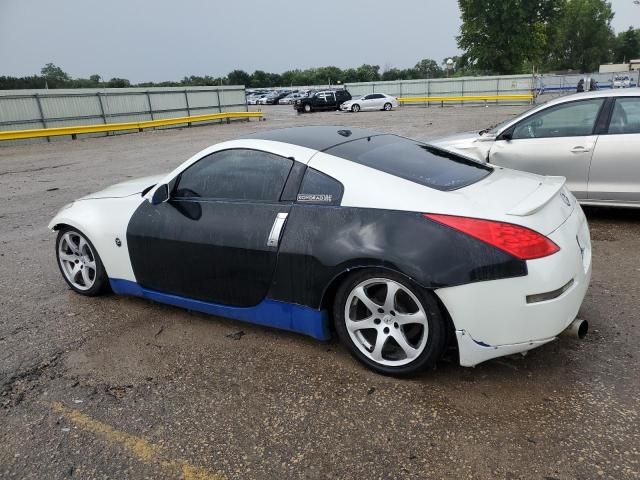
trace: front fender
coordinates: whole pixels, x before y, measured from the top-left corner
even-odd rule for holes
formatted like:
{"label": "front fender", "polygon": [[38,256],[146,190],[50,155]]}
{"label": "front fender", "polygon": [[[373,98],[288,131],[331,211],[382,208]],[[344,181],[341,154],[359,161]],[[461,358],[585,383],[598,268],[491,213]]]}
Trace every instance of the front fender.
{"label": "front fender", "polygon": [[[136,281],[131,265],[126,237],[126,231],[129,220],[136,209],[145,200],[138,194],[119,198],[93,199],[76,201],[71,206],[64,208],[56,214],[49,224],[49,229],[58,230],[62,225],[67,225],[77,229],[87,236],[97,250],[109,278],[115,278]],[[116,239],[120,240],[120,245],[117,244]]]}

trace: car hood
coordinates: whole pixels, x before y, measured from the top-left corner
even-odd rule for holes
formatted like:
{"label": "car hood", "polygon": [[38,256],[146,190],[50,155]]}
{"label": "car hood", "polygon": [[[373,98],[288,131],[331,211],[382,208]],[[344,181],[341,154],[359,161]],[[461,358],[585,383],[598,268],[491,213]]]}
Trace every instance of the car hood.
{"label": "car hood", "polygon": [[429,140],[428,143],[432,145],[482,162],[486,162],[489,151],[495,139],[494,135],[486,134],[481,135],[476,131],[474,132],[466,132],[440,138]]}
{"label": "car hood", "polygon": [[108,187],[100,191],[93,193],[81,198],[80,200],[107,198],[120,198],[140,193],[145,189],[153,186],[159,181],[167,175],[165,174],[159,174],[125,181]]}

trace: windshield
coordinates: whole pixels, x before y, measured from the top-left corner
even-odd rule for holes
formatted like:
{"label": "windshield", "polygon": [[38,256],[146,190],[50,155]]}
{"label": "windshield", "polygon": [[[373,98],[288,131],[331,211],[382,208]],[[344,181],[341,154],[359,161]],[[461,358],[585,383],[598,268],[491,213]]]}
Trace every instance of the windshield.
{"label": "windshield", "polygon": [[541,105],[537,105],[514,117],[508,119],[502,122],[484,129],[479,132],[480,135],[487,134],[496,135],[507,125],[511,123],[519,120],[529,115],[533,111],[539,108]]}

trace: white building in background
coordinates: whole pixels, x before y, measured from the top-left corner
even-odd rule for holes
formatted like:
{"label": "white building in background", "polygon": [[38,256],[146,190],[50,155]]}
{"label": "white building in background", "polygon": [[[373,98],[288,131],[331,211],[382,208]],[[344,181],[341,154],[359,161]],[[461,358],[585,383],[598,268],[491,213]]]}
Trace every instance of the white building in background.
{"label": "white building in background", "polygon": [[629,60],[629,63],[611,64],[606,64],[600,65],[599,69],[599,73],[615,73],[627,71],[631,71],[640,70],[640,59]]}

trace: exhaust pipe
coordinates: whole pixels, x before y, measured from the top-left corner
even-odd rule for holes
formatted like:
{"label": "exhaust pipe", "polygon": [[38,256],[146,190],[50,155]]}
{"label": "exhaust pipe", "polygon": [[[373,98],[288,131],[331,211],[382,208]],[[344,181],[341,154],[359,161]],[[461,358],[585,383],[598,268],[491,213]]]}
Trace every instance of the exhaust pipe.
{"label": "exhaust pipe", "polygon": [[586,335],[588,331],[588,322],[584,320],[580,319],[574,319],[571,323],[561,334],[563,336],[570,337],[576,339],[583,339]]}

